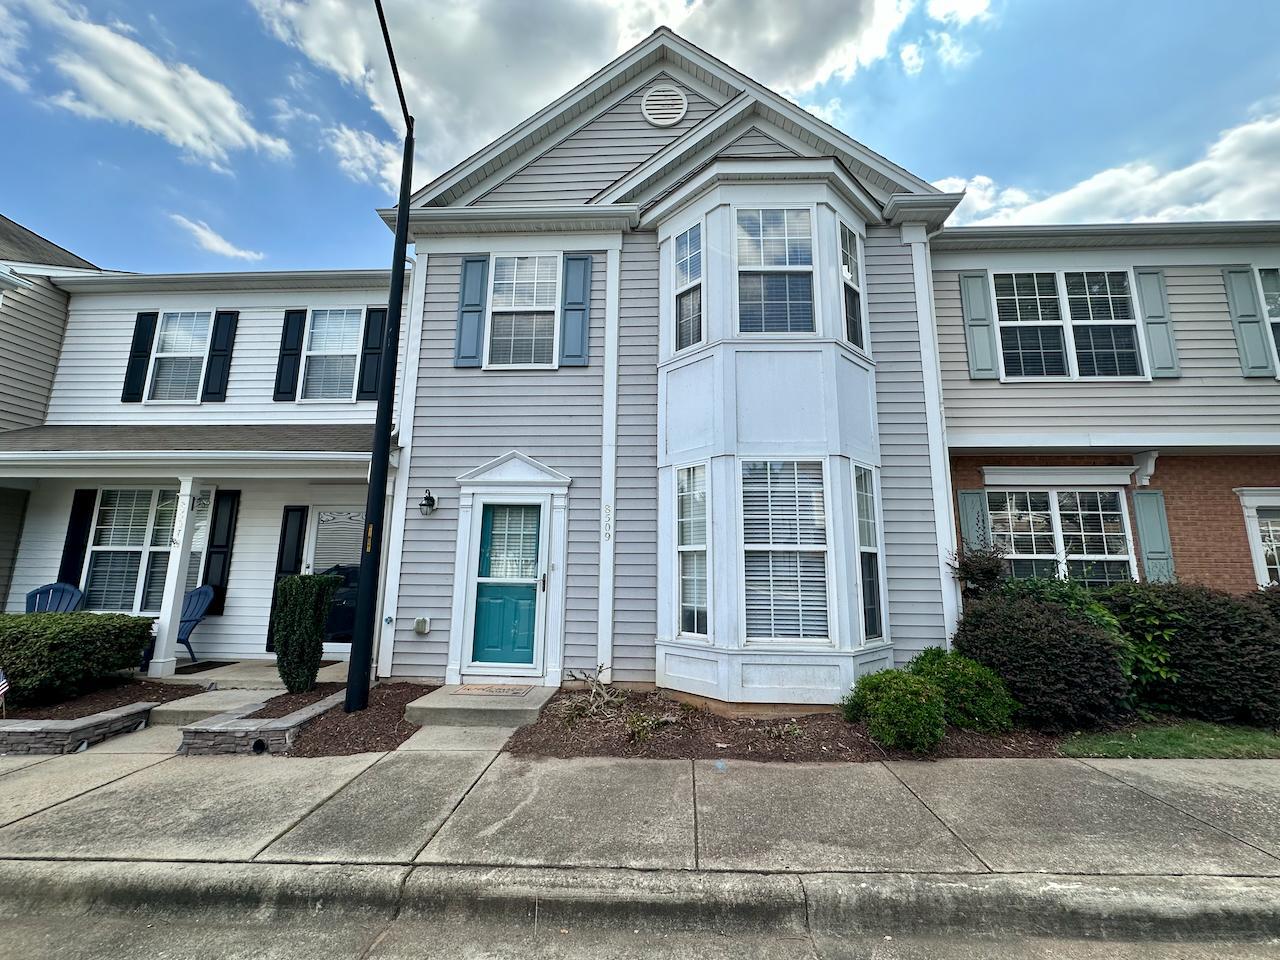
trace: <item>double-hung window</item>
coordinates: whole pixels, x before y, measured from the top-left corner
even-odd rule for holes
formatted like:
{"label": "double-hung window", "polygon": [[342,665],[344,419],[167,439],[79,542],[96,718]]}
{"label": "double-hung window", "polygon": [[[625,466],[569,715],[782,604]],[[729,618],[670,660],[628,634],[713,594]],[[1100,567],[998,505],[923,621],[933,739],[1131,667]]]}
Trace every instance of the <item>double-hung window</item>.
{"label": "double-hung window", "polygon": [[1280,269],[1271,268],[1259,270],[1263,290],[1265,307],[1272,334],[1273,345],[1277,352],[1277,360],[1280,361]]}
{"label": "double-hung window", "polygon": [[1135,565],[1122,490],[1043,489],[1039,490],[988,490],[986,496],[993,543],[1004,550],[1011,577],[1069,578],[1093,587],[1135,579]]}
{"label": "double-hung window", "polygon": [[742,509],[743,513],[746,639],[750,640],[828,641],[827,537],[823,462],[819,461],[747,460],[742,462]]}
{"label": "double-hung window", "polygon": [[855,493],[859,557],[859,571],[862,594],[864,641],[883,638],[884,634],[880,584],[880,565],[878,528],[874,476],[871,469],[855,465]]}
{"label": "double-hung window", "polygon": [[1011,378],[1059,377],[1141,377],[1144,373],[1136,314],[1128,270],[1003,273],[994,274],[995,309],[999,327],[1004,374]]}
{"label": "double-hung window", "polygon": [[675,238],[675,301],[676,327],[675,348],[677,352],[703,341],[702,267],[701,224],[696,224]]}
{"label": "double-hung window", "polygon": [[555,254],[522,256],[494,256],[491,274],[491,315],[488,330],[487,365],[491,367],[521,367],[550,368],[555,367],[559,294],[560,257]]}
{"label": "double-hung window", "polygon": [[1262,565],[1269,582],[1273,584],[1280,584],[1280,506],[1257,507],[1257,514],[1259,529]]}
{"label": "double-hung window", "polygon": [[676,513],[679,592],[679,633],[686,635],[706,636],[708,632],[708,547],[707,468],[705,463],[677,469]]}
{"label": "double-hung window", "polygon": [[866,349],[866,338],[863,311],[863,287],[858,250],[858,236],[842,222],[839,227],[840,237],[840,265],[841,269],[843,313],[847,340],[860,349]]}
{"label": "double-hung window", "polygon": [[812,218],[809,209],[755,209],[737,209],[738,320],[740,333],[810,333],[814,331]]}
{"label": "double-hung window", "polygon": [[305,344],[303,374],[301,379],[300,400],[354,400],[361,339],[363,309],[358,308],[332,308],[311,310]]}
{"label": "double-hung window", "polygon": [[170,402],[198,402],[209,345],[212,315],[209,311],[164,312],[160,319],[155,340],[147,397],[149,401]]}
{"label": "double-hung window", "polygon": [[[91,610],[135,612],[158,612],[162,603],[165,578],[170,557],[179,491],[171,489],[105,489],[100,491],[92,529],[84,579],[86,607]],[[191,556],[184,592],[197,586],[201,577],[212,495],[210,490],[202,490],[196,497],[189,522],[193,523]]]}

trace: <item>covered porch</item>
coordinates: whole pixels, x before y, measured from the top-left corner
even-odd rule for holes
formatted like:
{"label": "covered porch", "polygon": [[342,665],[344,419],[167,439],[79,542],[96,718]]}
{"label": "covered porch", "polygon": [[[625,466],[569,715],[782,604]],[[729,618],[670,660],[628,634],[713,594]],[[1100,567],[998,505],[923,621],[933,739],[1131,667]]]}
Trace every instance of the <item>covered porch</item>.
{"label": "covered porch", "polygon": [[72,583],[84,593],[83,609],[155,617],[156,641],[148,672],[153,677],[170,677],[189,654],[176,644],[184,595],[206,583],[214,588],[214,602],[190,639],[196,658],[241,663],[274,661],[269,627],[276,581],[289,574],[330,572],[343,578],[328,624],[325,659],[346,659],[349,647],[364,521],[371,428],[367,425],[221,426],[45,426],[0,434],[0,490],[8,510],[20,513],[20,521],[0,548],[14,557],[4,600],[5,612],[23,612],[27,591],[52,582]]}

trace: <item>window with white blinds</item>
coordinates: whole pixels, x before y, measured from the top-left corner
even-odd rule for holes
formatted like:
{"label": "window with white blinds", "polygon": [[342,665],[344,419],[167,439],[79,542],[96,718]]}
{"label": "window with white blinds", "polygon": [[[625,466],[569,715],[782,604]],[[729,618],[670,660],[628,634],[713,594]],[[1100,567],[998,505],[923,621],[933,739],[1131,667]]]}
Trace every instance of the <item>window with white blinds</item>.
{"label": "window with white blinds", "polygon": [[301,378],[300,400],[353,400],[355,395],[356,375],[360,349],[363,310],[359,308],[313,309],[310,313],[304,352],[303,374]]}
{"label": "window with white blinds", "polygon": [[703,341],[701,271],[702,261],[701,224],[696,224],[676,237],[675,252],[676,352]]}
{"label": "window with white blinds", "polygon": [[742,461],[742,488],[746,613],[747,640],[828,640],[827,538],[824,477],[822,461]]}
{"label": "window with white blinds", "polygon": [[874,476],[870,469],[855,465],[855,499],[860,563],[859,568],[862,597],[864,641],[879,639],[884,636],[880,575],[880,553],[878,529],[878,520]]}
{"label": "window with white blinds", "polygon": [[679,632],[685,635],[706,636],[708,632],[708,541],[707,468],[705,463],[677,469],[677,535],[676,539],[679,570]]}
{"label": "window with white blinds", "polygon": [[153,351],[148,399],[154,401],[181,402],[195,402],[199,400],[205,362],[208,350],[212,316],[209,311],[163,312],[158,325]]}
{"label": "window with white blinds", "polygon": [[812,255],[813,251],[811,211],[803,209],[740,209],[736,212],[739,328],[740,333],[809,333],[815,330],[813,299]]}
{"label": "window with white blinds", "polygon": [[[91,533],[84,577],[86,608],[92,610],[144,613],[158,612],[163,598],[164,581],[171,551],[178,491],[170,489],[105,489],[100,492]],[[204,489],[196,497],[191,518],[193,526],[191,559],[189,563],[186,590],[198,586],[203,570],[203,560],[213,493]]]}
{"label": "window with white blinds", "polygon": [[548,254],[524,256],[495,256],[493,260],[490,298],[491,312],[488,335],[487,365],[491,367],[554,367],[556,356],[556,332],[559,303],[559,255]]}
{"label": "window with white blinds", "polygon": [[315,538],[312,553],[312,571],[319,574],[340,566],[354,566],[360,564],[365,522],[365,516],[362,510],[345,511],[333,510],[319,510],[316,516]]}

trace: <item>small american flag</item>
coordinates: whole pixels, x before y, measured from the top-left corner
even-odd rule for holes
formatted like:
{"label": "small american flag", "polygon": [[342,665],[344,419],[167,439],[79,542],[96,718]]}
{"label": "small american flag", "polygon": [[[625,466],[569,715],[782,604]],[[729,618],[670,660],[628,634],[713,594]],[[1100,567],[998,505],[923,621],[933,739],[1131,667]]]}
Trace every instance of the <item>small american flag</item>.
{"label": "small american flag", "polygon": [[9,681],[1,668],[0,670],[0,701],[2,701],[10,686]]}

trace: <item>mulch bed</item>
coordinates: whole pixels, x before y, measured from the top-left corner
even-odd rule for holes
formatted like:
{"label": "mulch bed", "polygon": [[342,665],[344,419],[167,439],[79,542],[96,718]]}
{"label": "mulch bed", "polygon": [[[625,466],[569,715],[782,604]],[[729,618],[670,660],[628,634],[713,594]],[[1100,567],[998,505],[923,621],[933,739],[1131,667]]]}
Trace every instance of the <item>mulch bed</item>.
{"label": "mulch bed", "polygon": [[403,682],[379,684],[371,689],[368,708],[348,715],[341,703],[305,725],[299,732],[288,752],[288,756],[303,757],[341,756],[367,752],[381,752],[395,749],[420,728],[404,719],[404,711],[407,704],[431,692],[436,686]]}
{"label": "mulch bed", "polygon": [[125,706],[138,702],[166,702],[202,693],[201,686],[170,684],[130,679],[123,679],[82,695],[56,703],[37,706],[7,707],[4,716],[8,719],[53,719],[57,720],[78,719],[103,711]]}
{"label": "mulch bed", "polygon": [[310,691],[294,694],[287,693],[277,695],[266,701],[264,706],[259,710],[246,716],[246,719],[271,719],[283,717],[299,709],[317,702],[346,687],[344,682],[325,682],[319,683]]}
{"label": "mulch bed", "polygon": [[[561,691],[547,704],[537,722],[517,730],[504,749],[516,755],[567,758],[589,756],[680,759],[734,759],[795,762],[833,761],[864,762],[891,759],[920,759],[907,751],[886,750],[870,739],[864,724],[848,724],[838,713],[780,717],[726,718],[657,694],[617,690],[620,697],[612,704],[599,705],[591,714],[592,695],[587,691]],[[946,738],[930,758],[1016,758],[1057,756],[1060,739],[1023,729],[992,736],[949,728]]]}

